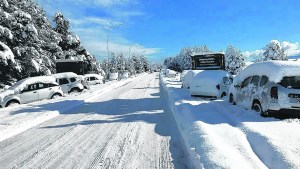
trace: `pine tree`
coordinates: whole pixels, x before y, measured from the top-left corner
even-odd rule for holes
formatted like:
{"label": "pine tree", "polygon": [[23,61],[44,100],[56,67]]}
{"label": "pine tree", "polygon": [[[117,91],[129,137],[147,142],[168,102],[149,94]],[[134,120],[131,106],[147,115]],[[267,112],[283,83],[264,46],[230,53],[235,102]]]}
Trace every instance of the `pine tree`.
{"label": "pine tree", "polygon": [[287,60],[287,56],[284,51],[284,50],[280,45],[280,43],[276,40],[271,41],[268,45],[264,48],[265,52],[264,50],[263,55],[264,58],[263,59],[264,61],[269,60]]}
{"label": "pine tree", "polygon": [[234,75],[238,73],[242,70],[245,65],[245,61],[243,56],[240,50],[232,46],[228,46],[226,51],[225,54],[225,70]]}

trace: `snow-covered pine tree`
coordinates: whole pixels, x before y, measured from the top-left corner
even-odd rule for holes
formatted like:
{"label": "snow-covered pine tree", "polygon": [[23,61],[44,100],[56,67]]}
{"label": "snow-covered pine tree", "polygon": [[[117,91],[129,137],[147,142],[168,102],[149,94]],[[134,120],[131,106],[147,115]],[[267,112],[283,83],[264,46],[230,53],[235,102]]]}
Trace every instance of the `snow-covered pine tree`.
{"label": "snow-covered pine tree", "polygon": [[279,42],[276,40],[272,40],[264,49],[263,55],[263,59],[264,61],[269,60],[287,60],[287,55],[285,53],[283,48],[281,47],[280,42]]}
{"label": "snow-covered pine tree", "polygon": [[239,49],[232,46],[228,46],[226,51],[225,54],[225,67],[226,71],[227,71],[234,75],[238,73],[242,70],[245,65],[245,61],[244,57]]}

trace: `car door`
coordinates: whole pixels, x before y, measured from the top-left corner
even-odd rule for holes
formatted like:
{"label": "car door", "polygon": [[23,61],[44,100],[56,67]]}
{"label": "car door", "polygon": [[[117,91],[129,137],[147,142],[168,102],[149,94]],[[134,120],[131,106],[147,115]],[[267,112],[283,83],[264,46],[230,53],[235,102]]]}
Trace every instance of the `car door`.
{"label": "car door", "polygon": [[61,86],[62,90],[64,93],[68,93],[70,88],[70,84],[68,78],[59,78],[58,80],[57,78],[57,83]]}
{"label": "car door", "polygon": [[97,83],[97,78],[92,76],[91,78],[90,76],[90,82],[92,85],[96,85]]}
{"label": "car door", "polygon": [[248,87],[250,82],[252,78],[252,76],[250,76],[246,78],[241,84],[238,88],[237,91],[237,100],[235,101],[240,102],[242,103],[246,101],[249,96],[249,87]]}
{"label": "car door", "polygon": [[36,82],[35,84],[31,84],[26,87],[23,91],[22,90],[20,95],[21,103],[27,103],[35,101],[39,100],[38,99],[38,95],[37,88],[38,90],[38,85]]}
{"label": "car door", "polygon": [[38,92],[39,100],[49,99],[50,98],[52,93],[53,93],[52,90],[51,84],[45,83],[38,83],[38,90],[37,90]]}
{"label": "car door", "polygon": [[249,100],[252,104],[253,95],[254,97],[255,93],[256,95],[259,87],[260,76],[254,75],[256,76],[253,76],[250,82],[249,87],[249,97],[246,98],[248,102]]}

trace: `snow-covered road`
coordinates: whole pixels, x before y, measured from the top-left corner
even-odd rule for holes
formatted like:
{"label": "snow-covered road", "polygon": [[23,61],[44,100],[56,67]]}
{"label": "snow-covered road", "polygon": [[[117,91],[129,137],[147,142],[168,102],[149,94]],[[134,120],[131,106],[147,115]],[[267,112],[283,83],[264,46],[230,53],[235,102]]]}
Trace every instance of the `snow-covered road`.
{"label": "snow-covered road", "polygon": [[[61,104],[49,102],[42,102],[29,107],[25,107],[18,111],[11,109],[1,110],[3,119],[16,118],[15,115],[19,118],[29,116],[31,112],[44,114],[48,111],[50,120],[46,121],[23,132],[0,142],[0,168],[144,168],[185,168],[184,157],[178,138],[179,138],[174,120],[168,109],[167,103],[159,91],[159,79],[157,74],[145,74],[130,80],[116,83],[122,84],[109,91],[101,92],[93,91],[93,97],[83,101],[79,99],[69,100],[61,100]],[[51,117],[51,113],[56,105],[58,109],[66,105],[70,105],[70,103],[74,105],[72,109],[61,111]]]}

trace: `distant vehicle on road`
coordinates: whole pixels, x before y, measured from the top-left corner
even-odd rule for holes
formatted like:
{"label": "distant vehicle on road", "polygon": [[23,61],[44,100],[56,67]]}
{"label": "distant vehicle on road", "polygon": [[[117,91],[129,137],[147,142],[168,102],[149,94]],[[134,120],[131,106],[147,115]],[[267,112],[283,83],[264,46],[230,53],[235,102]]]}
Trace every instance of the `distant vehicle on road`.
{"label": "distant vehicle on road", "polygon": [[300,113],[300,62],[290,61],[270,61],[266,62],[256,63],[247,67],[236,76],[233,83],[230,88],[229,102],[231,103],[240,105],[248,109],[252,109],[264,116],[268,115],[272,112],[276,112],[280,111],[285,112]]}
{"label": "distant vehicle on road", "polygon": [[32,102],[40,100],[55,98],[59,97],[63,95],[63,91],[62,91],[60,86],[55,82],[55,78],[51,76],[39,76],[37,77],[32,77],[21,80],[17,82],[9,88],[0,94],[0,107],[6,107],[10,106],[15,105]]}
{"label": "distant vehicle on road", "polygon": [[104,77],[100,75],[96,74],[85,74],[84,77],[88,84],[91,85],[102,84],[104,79]]}
{"label": "distant vehicle on road", "polygon": [[189,90],[192,96],[207,97],[215,99],[221,98],[228,95],[229,89],[230,86],[233,80],[231,74],[226,71],[222,70],[204,70],[200,72],[199,72],[191,81]]}
{"label": "distant vehicle on road", "polygon": [[64,93],[81,92],[85,89],[84,88],[82,84],[80,79],[79,79],[78,75],[72,72],[64,72],[66,73],[61,73],[53,74],[52,76],[56,78],[56,82],[60,85]]}

